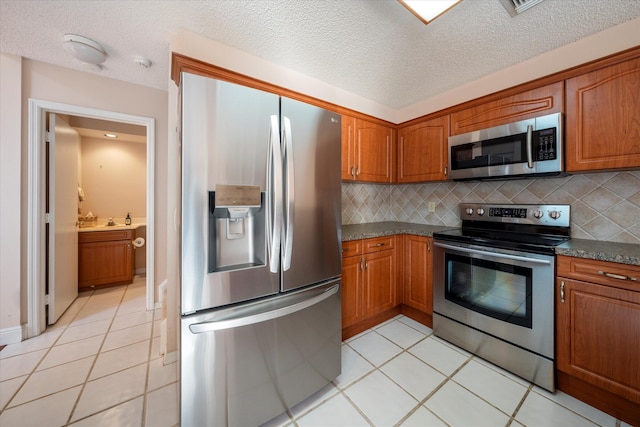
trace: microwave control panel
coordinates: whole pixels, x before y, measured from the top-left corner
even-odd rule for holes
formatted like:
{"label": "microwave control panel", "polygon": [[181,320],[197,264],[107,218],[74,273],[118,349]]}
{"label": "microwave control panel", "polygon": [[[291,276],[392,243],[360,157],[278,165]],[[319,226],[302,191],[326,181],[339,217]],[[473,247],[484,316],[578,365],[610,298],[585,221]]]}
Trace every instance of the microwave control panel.
{"label": "microwave control panel", "polygon": [[549,128],[533,132],[534,143],[533,144],[533,156],[535,157],[535,161],[554,160],[557,158],[556,135],[556,128]]}

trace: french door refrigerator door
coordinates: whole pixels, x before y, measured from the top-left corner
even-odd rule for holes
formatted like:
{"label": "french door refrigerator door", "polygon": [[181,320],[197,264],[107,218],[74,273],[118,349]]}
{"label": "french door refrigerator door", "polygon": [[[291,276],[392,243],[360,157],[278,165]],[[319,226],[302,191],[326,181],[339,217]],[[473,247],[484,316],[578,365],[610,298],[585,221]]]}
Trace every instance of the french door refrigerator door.
{"label": "french door refrigerator door", "polygon": [[[277,293],[280,288],[279,264],[280,260],[279,227],[275,239],[270,233],[281,220],[275,217],[274,210],[283,203],[275,198],[273,189],[281,187],[281,182],[274,183],[274,179],[281,178],[281,165],[279,121],[279,96],[210,78],[183,73],[181,86],[182,114],[182,184],[181,313],[186,314],[201,310],[258,298]],[[237,194],[254,194],[247,201],[234,199]]]}
{"label": "french door refrigerator door", "polygon": [[287,98],[281,98],[281,119],[282,149],[284,164],[283,180],[284,184],[283,196],[284,200],[282,261],[283,277],[282,290],[285,291],[320,282],[341,275],[341,268],[341,115],[320,108]]}
{"label": "french door refrigerator door", "polygon": [[210,312],[183,317],[181,321],[181,426],[257,426],[277,416],[327,385],[341,372],[341,316],[340,281],[336,281],[255,302]]}

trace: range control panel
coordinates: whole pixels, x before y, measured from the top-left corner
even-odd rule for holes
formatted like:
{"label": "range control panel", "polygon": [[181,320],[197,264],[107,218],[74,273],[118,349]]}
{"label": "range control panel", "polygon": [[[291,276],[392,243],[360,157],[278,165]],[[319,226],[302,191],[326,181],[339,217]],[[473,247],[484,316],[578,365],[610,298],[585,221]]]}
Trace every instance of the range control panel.
{"label": "range control panel", "polygon": [[570,205],[501,205],[479,204],[468,204],[464,203],[460,205],[460,216],[463,221],[504,222],[564,227],[569,227],[570,223]]}

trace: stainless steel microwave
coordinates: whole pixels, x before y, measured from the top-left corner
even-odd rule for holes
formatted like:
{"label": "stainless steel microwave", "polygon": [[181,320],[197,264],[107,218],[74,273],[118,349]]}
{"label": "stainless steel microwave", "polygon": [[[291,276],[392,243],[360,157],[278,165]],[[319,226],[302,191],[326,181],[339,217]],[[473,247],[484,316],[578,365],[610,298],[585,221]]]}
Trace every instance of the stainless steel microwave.
{"label": "stainless steel microwave", "polygon": [[504,125],[449,137],[448,144],[449,178],[455,180],[469,180],[524,177],[534,175],[538,176],[561,175],[564,171],[562,113],[556,113]]}

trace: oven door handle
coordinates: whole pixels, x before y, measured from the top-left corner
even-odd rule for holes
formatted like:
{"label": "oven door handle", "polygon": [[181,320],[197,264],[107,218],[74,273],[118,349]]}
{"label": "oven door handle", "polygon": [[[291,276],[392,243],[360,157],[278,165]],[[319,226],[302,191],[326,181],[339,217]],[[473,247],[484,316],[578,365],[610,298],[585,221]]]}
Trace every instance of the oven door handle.
{"label": "oven door handle", "polygon": [[434,245],[441,248],[462,251],[474,254],[490,256],[496,258],[501,258],[531,263],[548,265],[551,264],[551,261],[514,255],[498,253],[496,253],[480,250],[457,246],[451,245],[435,242]]}

